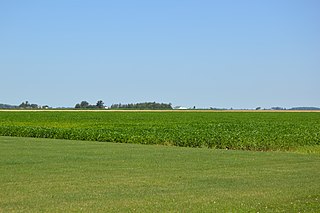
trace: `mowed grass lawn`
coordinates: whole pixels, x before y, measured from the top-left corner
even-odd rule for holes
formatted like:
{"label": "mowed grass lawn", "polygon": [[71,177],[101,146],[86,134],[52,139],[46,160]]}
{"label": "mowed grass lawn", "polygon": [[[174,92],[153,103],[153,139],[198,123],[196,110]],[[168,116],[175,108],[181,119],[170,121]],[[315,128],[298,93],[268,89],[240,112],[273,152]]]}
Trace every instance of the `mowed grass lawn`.
{"label": "mowed grass lawn", "polygon": [[274,152],[259,152],[220,150],[201,148],[187,148],[153,145],[122,144],[101,142],[71,141],[64,140],[0,137],[0,212],[22,211],[27,212],[68,212],[72,211],[97,212],[169,212],[227,212],[320,212],[320,154],[313,154]]}

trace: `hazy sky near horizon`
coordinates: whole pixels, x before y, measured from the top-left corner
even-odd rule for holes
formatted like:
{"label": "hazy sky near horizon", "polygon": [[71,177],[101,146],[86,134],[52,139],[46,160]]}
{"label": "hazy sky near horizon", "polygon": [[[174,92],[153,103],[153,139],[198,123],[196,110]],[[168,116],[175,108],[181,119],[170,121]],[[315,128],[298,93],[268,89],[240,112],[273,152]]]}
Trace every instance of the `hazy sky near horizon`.
{"label": "hazy sky near horizon", "polygon": [[163,102],[190,107],[206,107],[247,108],[280,106],[284,107],[303,106],[320,106],[320,0],[244,0],[240,1],[232,0],[160,0],[156,1],[142,0],[131,1],[127,0],[114,1],[94,0],[56,0],[52,1],[34,0],[0,1],[0,103],[19,104],[23,101],[56,107],[61,106],[73,106],[84,99],[94,104],[101,99],[108,105],[115,103],[132,103],[150,101]]}

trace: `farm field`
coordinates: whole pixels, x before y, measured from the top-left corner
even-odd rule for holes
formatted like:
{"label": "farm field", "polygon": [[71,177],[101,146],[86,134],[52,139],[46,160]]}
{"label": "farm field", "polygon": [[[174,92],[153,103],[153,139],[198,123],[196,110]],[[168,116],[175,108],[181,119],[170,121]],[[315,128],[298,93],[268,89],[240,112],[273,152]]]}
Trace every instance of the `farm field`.
{"label": "farm field", "polygon": [[141,111],[71,111],[0,111],[0,135],[7,136],[15,136],[95,141],[146,144],[160,144],[187,147],[205,147],[221,149],[256,150],[264,151],[275,150],[284,150],[293,151],[302,149],[308,152],[318,152],[320,143],[320,112],[222,112],[198,111],[194,112],[168,111],[159,112]]}
{"label": "farm field", "polygon": [[189,212],[320,212],[320,155],[307,153],[239,151],[235,150],[223,150],[160,146],[148,146],[136,144],[105,143],[97,142],[59,140],[32,138],[6,137],[0,137],[0,212],[64,212],[77,211],[92,212],[166,212],[170,211]]}

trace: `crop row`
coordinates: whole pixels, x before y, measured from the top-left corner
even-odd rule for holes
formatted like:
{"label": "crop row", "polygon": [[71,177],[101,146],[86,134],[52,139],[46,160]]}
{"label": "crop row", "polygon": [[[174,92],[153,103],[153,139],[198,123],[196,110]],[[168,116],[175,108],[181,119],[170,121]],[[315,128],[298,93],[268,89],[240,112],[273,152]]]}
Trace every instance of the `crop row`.
{"label": "crop row", "polygon": [[206,112],[0,112],[0,135],[11,136],[65,139],[125,143],[156,144],[161,144],[190,147],[228,148],[232,149],[255,150],[286,150],[293,149],[300,146],[320,145],[320,113],[240,113],[232,112],[228,113]]}

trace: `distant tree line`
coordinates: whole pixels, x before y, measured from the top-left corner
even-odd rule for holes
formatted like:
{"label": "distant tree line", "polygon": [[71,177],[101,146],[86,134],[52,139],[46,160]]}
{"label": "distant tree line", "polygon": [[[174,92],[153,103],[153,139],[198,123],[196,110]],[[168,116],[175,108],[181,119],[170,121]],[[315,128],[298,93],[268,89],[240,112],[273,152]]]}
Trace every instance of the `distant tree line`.
{"label": "distant tree line", "polygon": [[105,108],[104,103],[102,100],[100,100],[94,105],[90,105],[89,102],[85,101],[80,102],[82,103],[77,103],[75,106],[76,109],[100,109]]}
{"label": "distant tree line", "polygon": [[294,107],[290,109],[288,110],[320,110],[320,108],[316,107]]}
{"label": "distant tree line", "polygon": [[286,108],[282,107],[272,107],[271,110],[286,110]]}
{"label": "distant tree line", "polygon": [[41,106],[37,104],[33,103],[30,103],[27,101],[23,102],[18,106],[18,108],[25,109],[42,109],[40,108],[44,109],[48,109],[50,107],[47,105]]}
{"label": "distant tree line", "polygon": [[14,109],[19,107],[17,106],[7,104],[0,104],[0,109]]}
{"label": "distant tree line", "polygon": [[[149,110],[169,110],[173,109],[172,104],[151,102],[143,102],[143,103],[117,104],[112,104],[110,108],[112,109],[116,109]],[[19,105],[13,105],[0,103],[0,109],[56,109],[45,105],[41,106],[37,104],[33,103],[29,103],[29,101],[24,101],[26,102],[23,102]],[[83,101],[76,104],[74,108],[79,109],[105,109],[109,108],[105,106],[103,101],[102,100],[98,100],[95,105],[88,104],[90,103],[86,101]],[[268,109],[262,109],[261,107],[257,107],[254,109],[259,110],[320,110],[320,108],[318,107],[295,107],[291,108],[277,107],[272,107]],[[173,108],[176,109],[196,109],[196,107],[190,108],[183,107],[179,106],[177,106]],[[206,109],[215,110],[228,110],[225,108],[216,108],[211,107]],[[72,107],[62,107],[60,108],[67,109],[72,109]],[[234,108],[230,108],[231,111]],[[248,109],[244,109],[242,110],[246,110]]]}
{"label": "distant tree line", "polygon": [[19,108],[29,108],[36,109],[40,107],[36,104],[30,104],[27,100],[26,102],[22,102],[19,106]]}
{"label": "distant tree line", "polygon": [[120,104],[112,104],[110,108],[113,109],[128,109],[145,110],[164,110],[173,109],[171,103],[167,104],[168,103],[163,103],[149,102],[145,102],[143,103],[138,103],[124,104],[118,103]]}

